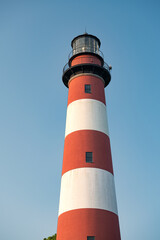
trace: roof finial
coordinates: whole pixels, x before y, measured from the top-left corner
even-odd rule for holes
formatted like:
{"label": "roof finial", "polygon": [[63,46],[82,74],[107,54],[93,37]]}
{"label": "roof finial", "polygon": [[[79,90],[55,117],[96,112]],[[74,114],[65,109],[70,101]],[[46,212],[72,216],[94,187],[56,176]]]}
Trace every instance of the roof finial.
{"label": "roof finial", "polygon": [[86,26],[85,29],[85,34],[88,34],[86,30]]}

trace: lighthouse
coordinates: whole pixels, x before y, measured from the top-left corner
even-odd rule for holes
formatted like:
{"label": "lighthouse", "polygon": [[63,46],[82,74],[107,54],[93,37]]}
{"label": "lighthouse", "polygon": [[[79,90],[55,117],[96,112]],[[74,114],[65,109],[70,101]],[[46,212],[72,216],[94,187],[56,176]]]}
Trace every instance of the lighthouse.
{"label": "lighthouse", "polygon": [[68,63],[64,66],[62,79],[65,86],[69,89],[68,96],[65,136],[62,172],[60,196],[57,232],[57,240],[121,240],[120,233],[114,179],[109,135],[107,119],[105,95],[104,89],[109,83],[111,79],[110,68],[104,61],[103,53],[100,50],[101,41],[96,36],[85,33],[74,38],[71,43],[72,51],[69,55]]}

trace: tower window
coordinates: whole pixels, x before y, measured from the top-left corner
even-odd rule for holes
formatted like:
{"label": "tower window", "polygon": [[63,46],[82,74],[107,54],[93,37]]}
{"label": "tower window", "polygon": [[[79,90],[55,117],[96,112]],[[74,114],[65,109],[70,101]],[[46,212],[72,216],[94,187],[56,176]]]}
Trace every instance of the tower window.
{"label": "tower window", "polygon": [[[88,163],[92,163],[93,161],[92,152],[86,152],[86,162]],[[89,240],[93,240],[91,239],[86,239]]]}
{"label": "tower window", "polygon": [[95,236],[87,236],[87,240],[95,240]]}
{"label": "tower window", "polygon": [[91,85],[89,84],[85,84],[85,93],[91,93]]}

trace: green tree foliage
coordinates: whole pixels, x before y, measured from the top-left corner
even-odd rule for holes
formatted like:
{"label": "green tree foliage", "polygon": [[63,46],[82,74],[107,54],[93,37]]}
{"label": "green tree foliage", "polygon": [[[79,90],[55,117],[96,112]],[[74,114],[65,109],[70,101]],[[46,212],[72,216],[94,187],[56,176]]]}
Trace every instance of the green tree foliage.
{"label": "green tree foliage", "polygon": [[56,240],[56,236],[57,234],[54,235],[47,238],[42,239],[44,240]]}

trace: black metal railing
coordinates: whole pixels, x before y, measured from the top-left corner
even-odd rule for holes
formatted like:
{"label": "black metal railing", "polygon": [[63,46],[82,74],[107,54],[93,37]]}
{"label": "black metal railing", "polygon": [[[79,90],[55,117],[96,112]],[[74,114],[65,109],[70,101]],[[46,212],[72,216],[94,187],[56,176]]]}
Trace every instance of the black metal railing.
{"label": "black metal railing", "polygon": [[93,53],[98,55],[103,58],[104,58],[104,56],[102,52],[98,49],[88,46],[83,46],[85,47],[80,47],[72,50],[69,55],[68,57],[70,60],[71,57],[80,53],[86,53],[84,52],[89,53]]}
{"label": "black metal railing", "polygon": [[104,68],[108,70],[110,72],[111,71],[111,67],[105,62],[104,61],[103,68]]}
{"label": "black metal railing", "polygon": [[70,68],[69,63],[68,63],[64,66],[63,71],[63,73],[68,69]]}
{"label": "black metal railing", "polygon": [[[78,59],[78,63],[73,65],[74,66],[76,66],[82,64],[88,64],[99,65],[99,66],[101,65],[97,64],[97,60],[96,62],[95,59],[92,57],[82,57]],[[70,66],[69,62],[64,66],[63,71],[63,75],[64,73],[65,72],[70,68],[73,66]],[[111,70],[109,66],[105,61],[104,63],[101,67],[105,68],[106,69],[110,72],[110,70]]]}

